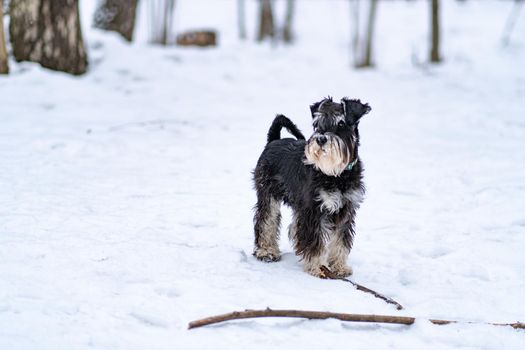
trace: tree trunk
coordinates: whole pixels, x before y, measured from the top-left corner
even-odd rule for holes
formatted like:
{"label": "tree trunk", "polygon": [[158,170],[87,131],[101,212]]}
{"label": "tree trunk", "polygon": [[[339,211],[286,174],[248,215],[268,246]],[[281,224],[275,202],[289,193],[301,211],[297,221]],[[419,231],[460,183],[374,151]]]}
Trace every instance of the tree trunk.
{"label": "tree trunk", "polygon": [[6,45],[3,20],[3,0],[0,0],[0,74],[8,74],[9,72],[8,61]]}
{"label": "tree trunk", "polygon": [[290,43],[293,41],[293,37],[292,24],[295,7],[295,0],[287,0],[287,7],[286,12],[285,21],[283,29],[283,41],[286,43]]}
{"label": "tree trunk", "polygon": [[259,0],[260,6],[259,25],[259,29],[257,37],[257,41],[263,41],[267,37],[274,38],[274,21],[273,17],[272,4],[271,0]]}
{"label": "tree trunk", "polygon": [[241,40],[245,40],[247,36],[246,32],[245,11],[245,0],[238,0],[238,23],[239,37]]}
{"label": "tree trunk", "polygon": [[372,51],[373,35],[375,24],[377,5],[378,0],[371,0],[370,7],[367,32],[366,43],[366,49],[364,65],[365,67],[369,67],[373,65],[372,58]]}
{"label": "tree trunk", "polygon": [[361,51],[357,58],[355,66],[358,68],[372,67],[374,65],[372,55],[373,41],[373,37],[377,7],[378,0],[370,0],[370,5],[366,31],[366,36],[360,46],[362,47]]}
{"label": "tree trunk", "polygon": [[78,4],[78,0],[10,0],[10,39],[12,44],[14,57],[18,61],[30,61],[39,63],[44,67],[77,75],[85,73],[87,69],[87,56],[82,37]]}
{"label": "tree trunk", "polygon": [[175,6],[175,0],[149,0],[150,4],[149,11],[150,11],[149,16],[151,30],[150,35],[150,42],[157,44],[166,45],[172,42],[173,30],[173,22]]}
{"label": "tree trunk", "polygon": [[132,41],[136,15],[136,11],[138,0],[101,0],[94,16],[94,26],[97,28],[116,32],[120,34],[128,41]]}
{"label": "tree trunk", "polygon": [[431,0],[431,43],[430,62],[437,63],[441,61],[440,52],[439,54],[440,37],[439,14],[439,0]]}
{"label": "tree trunk", "polygon": [[360,57],[359,49],[360,45],[360,32],[359,27],[360,29],[359,21],[360,17],[359,4],[359,0],[350,0],[351,13],[353,21],[352,32],[353,30],[352,37],[352,50],[354,61],[354,66],[357,66],[358,57]]}

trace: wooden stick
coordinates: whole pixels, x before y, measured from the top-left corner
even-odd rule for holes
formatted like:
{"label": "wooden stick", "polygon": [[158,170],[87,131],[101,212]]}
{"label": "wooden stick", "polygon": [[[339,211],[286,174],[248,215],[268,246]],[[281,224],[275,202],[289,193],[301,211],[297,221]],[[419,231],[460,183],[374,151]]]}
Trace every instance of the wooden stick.
{"label": "wooden stick", "polygon": [[360,284],[356,283],[349,279],[342,277],[340,277],[331,272],[326,266],[322,265],[321,268],[322,272],[330,279],[335,279],[344,281],[352,284],[356,289],[373,295],[377,298],[379,298],[391,304],[396,305],[397,310],[403,309],[403,306],[399,303],[391,298],[383,295]]}
{"label": "wooden stick", "polygon": [[[270,317],[288,317],[314,319],[323,319],[334,318],[342,321],[355,322],[366,322],[410,325],[414,323],[416,319],[414,317],[402,316],[375,315],[363,314],[352,314],[317,311],[293,310],[273,310],[269,308],[263,310],[255,310],[235,311],[230,313],[209,317],[202,319],[189,322],[188,329],[191,329],[232,320],[253,318]],[[484,323],[496,326],[510,326],[516,329],[525,329],[525,323],[515,322],[517,323]],[[443,325],[453,323],[458,323],[458,321],[443,320],[433,319],[429,319],[430,322],[437,325]],[[474,322],[466,322],[469,323],[476,323]]]}

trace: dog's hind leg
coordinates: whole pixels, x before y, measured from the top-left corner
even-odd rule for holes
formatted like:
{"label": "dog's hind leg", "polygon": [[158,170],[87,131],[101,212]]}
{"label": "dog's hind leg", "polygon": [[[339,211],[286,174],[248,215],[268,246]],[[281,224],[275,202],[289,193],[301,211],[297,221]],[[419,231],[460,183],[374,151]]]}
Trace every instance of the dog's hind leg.
{"label": "dog's hind leg", "polygon": [[258,198],[254,220],[255,242],[255,247],[253,255],[260,260],[268,262],[278,261],[281,256],[279,248],[279,233],[281,217],[280,208],[280,201],[279,201],[269,194],[258,192],[257,194]]}

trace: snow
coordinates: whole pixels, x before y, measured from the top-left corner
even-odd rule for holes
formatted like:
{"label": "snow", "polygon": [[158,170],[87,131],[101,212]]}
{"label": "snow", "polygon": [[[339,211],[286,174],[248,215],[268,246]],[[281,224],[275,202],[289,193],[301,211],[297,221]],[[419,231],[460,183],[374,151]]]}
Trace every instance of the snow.
{"label": "snow", "polygon": [[[130,46],[115,35],[89,28],[94,1],[82,1],[83,26],[91,60],[90,73],[79,78],[45,70],[34,64],[11,62],[12,75],[1,78],[0,182],[0,349],[260,349],[274,347],[291,349],[351,347],[355,349],[525,349],[525,332],[481,324],[433,325],[423,319],[436,318],[481,322],[525,322],[525,121],[524,18],[519,18],[509,47],[500,47],[500,35],[513,2],[444,1],[443,65],[436,67],[426,65],[428,2],[381,2],[378,7],[376,70],[356,71],[349,68],[349,9],[347,1],[306,1],[297,3],[297,43],[291,48],[236,40],[235,1],[178,1],[177,28],[212,27],[220,29],[220,46],[215,49],[159,48],[146,44],[147,22],[141,16],[137,41]],[[366,168],[367,195],[358,215],[356,240],[349,261],[354,271],[353,280],[391,297],[406,307],[401,311],[340,281],[322,280],[306,275],[284,236],[291,211],[284,209],[282,261],[269,265],[251,257],[254,194],[250,174],[265,143],[266,132],[275,113],[283,113],[296,122],[307,135],[311,130],[308,105],[329,94],[339,99],[345,95],[371,103],[372,112],[361,121],[361,156]],[[347,323],[335,320],[263,319],[236,321],[189,331],[186,324],[191,320],[232,311],[265,307],[414,316],[419,318],[413,327]],[[254,3],[248,3],[249,29],[253,29]]]}

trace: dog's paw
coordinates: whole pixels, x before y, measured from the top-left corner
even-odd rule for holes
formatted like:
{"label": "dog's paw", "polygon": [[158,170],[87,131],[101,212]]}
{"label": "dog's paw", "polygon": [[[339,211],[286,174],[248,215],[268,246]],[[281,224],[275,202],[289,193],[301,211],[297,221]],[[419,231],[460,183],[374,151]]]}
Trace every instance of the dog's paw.
{"label": "dog's paw", "polygon": [[347,277],[351,275],[352,275],[353,271],[351,267],[347,265],[336,265],[334,266],[330,266],[330,270],[337,276],[340,277]]}
{"label": "dog's paw", "polygon": [[315,277],[317,277],[323,279],[327,279],[328,277],[322,270],[320,267],[321,266],[317,267],[307,266],[309,267],[305,267],[305,271],[309,274]]}
{"label": "dog's paw", "polygon": [[255,248],[253,255],[259,260],[261,261],[268,262],[275,262],[280,260],[281,259],[281,255],[279,251],[274,249]]}
{"label": "dog's paw", "polygon": [[328,277],[324,272],[319,269],[320,270],[312,271],[307,271],[309,274],[315,277],[323,279],[327,279]]}

